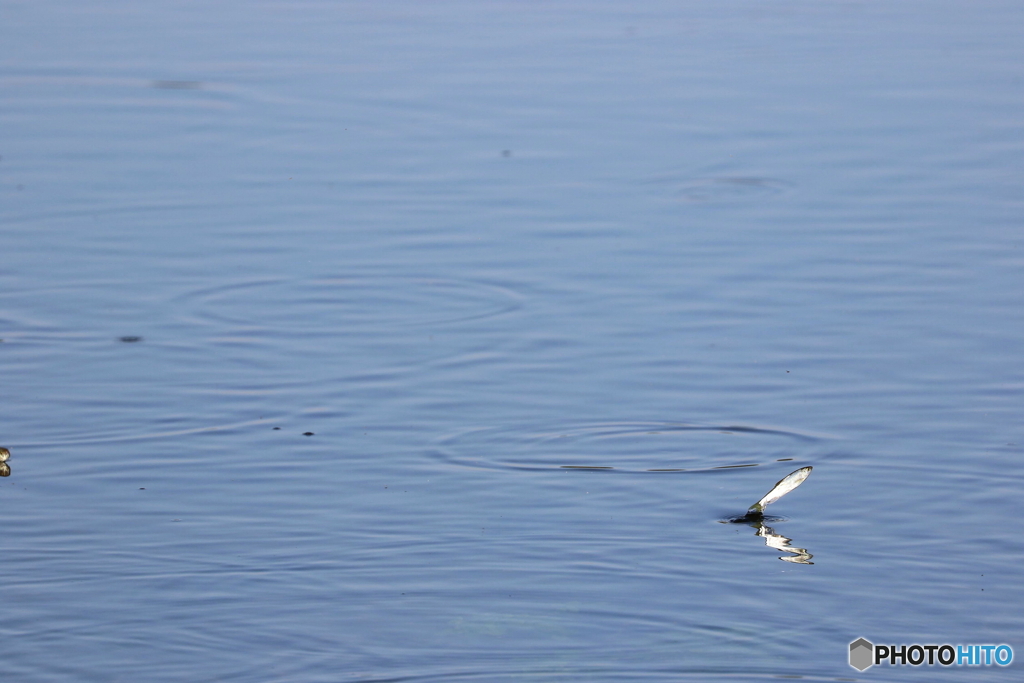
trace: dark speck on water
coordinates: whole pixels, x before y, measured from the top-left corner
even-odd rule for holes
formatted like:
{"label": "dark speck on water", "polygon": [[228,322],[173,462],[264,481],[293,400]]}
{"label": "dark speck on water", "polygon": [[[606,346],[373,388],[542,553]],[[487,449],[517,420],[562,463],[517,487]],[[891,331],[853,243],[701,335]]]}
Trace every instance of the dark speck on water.
{"label": "dark speck on water", "polygon": [[312,432],[308,432],[308,431],[303,433],[304,436],[312,436],[315,434]]}
{"label": "dark speck on water", "polygon": [[119,337],[119,341],[126,343],[134,343],[142,341],[144,337],[138,336],[123,336]]}

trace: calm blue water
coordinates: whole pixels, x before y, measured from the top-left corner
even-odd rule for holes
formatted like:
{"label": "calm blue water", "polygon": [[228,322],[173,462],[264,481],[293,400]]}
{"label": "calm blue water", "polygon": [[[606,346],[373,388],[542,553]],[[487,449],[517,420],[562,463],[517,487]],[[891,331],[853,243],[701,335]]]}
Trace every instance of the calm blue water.
{"label": "calm blue water", "polygon": [[[11,475],[0,482],[0,678],[12,682],[661,681],[1017,679],[1013,666],[949,670],[847,666],[847,644],[861,636],[877,643],[1008,643],[1024,658],[1024,572],[1020,571],[1024,364],[1024,43],[1019,2],[549,2],[397,2],[0,3],[0,444],[11,449]],[[719,522],[744,510],[790,470],[813,465],[808,483],[772,507],[774,532]],[[806,554],[775,550],[782,535]]]}

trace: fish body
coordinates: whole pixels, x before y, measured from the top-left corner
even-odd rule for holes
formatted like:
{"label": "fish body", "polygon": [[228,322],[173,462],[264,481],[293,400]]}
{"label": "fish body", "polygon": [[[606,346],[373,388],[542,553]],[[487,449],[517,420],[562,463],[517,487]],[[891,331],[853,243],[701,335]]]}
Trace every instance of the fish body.
{"label": "fish body", "polygon": [[799,486],[806,480],[813,468],[810,465],[799,469],[791,473],[775,484],[771,490],[756,503],[749,508],[747,513],[747,517],[755,517],[763,514],[766,507],[770,504],[778,500]]}

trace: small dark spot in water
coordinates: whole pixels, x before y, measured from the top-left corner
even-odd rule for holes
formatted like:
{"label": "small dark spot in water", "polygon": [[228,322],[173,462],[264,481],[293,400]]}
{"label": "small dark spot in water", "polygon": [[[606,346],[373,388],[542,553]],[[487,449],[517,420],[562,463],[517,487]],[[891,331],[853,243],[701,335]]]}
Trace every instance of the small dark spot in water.
{"label": "small dark spot in water", "polygon": [[507,158],[511,156],[512,154],[511,150],[502,150],[502,156]]}
{"label": "small dark spot in water", "polygon": [[123,336],[119,337],[119,341],[126,343],[134,343],[142,341],[144,337],[138,336]]}
{"label": "small dark spot in water", "polygon": [[306,436],[312,436],[315,434],[312,432],[304,432],[303,435]]}
{"label": "small dark spot in water", "polygon": [[615,468],[607,466],[561,466],[561,468],[566,469],[573,469],[596,470],[611,470]]}
{"label": "small dark spot in water", "polygon": [[278,427],[274,427],[273,430],[279,430],[282,428]]}
{"label": "small dark spot in water", "polygon": [[792,458],[784,458],[782,459],[778,459],[777,462],[782,462],[795,460]]}
{"label": "small dark spot in water", "polygon": [[755,463],[753,464],[745,464],[737,465],[719,466],[710,469],[721,469],[742,468],[759,466],[759,464]]}
{"label": "small dark spot in water", "polygon": [[140,487],[139,490],[146,490],[145,487]]}
{"label": "small dark spot in water", "polygon": [[197,81],[175,80],[157,80],[152,82],[152,87],[159,89],[184,90],[193,90],[202,88],[202,83]]}

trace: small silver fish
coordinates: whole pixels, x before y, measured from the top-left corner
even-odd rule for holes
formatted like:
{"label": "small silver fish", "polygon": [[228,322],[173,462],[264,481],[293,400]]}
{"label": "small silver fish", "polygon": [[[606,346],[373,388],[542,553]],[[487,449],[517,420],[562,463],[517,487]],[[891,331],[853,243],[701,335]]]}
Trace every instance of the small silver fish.
{"label": "small silver fish", "polygon": [[791,473],[775,484],[773,488],[762,498],[748,509],[748,515],[760,515],[768,505],[778,500],[799,486],[806,480],[813,468],[810,465],[799,469]]}
{"label": "small silver fish", "polygon": [[10,451],[4,447],[0,447],[0,463],[6,462],[10,457]]}

